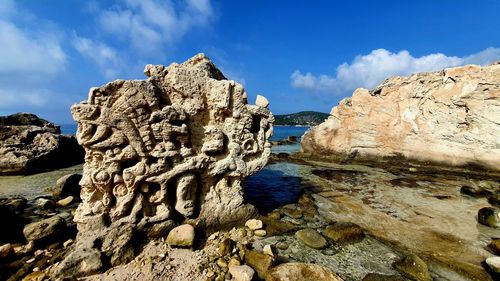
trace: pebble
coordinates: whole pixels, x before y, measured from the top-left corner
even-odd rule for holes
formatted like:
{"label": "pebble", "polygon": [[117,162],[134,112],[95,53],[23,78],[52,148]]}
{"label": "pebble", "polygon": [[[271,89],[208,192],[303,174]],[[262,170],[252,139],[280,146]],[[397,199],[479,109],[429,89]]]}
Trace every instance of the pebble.
{"label": "pebble", "polygon": [[249,228],[251,230],[256,230],[261,229],[263,228],[263,224],[261,220],[255,219],[251,219],[246,221],[245,226]]}
{"label": "pebble", "polygon": [[67,240],[63,243],[63,247],[66,248],[72,244],[74,242],[73,239],[69,239]]}
{"label": "pebble", "polygon": [[74,201],[74,197],[73,196],[69,196],[65,198],[58,201],[57,202],[58,205],[64,207],[69,205]]}
{"label": "pebble", "polygon": [[4,259],[9,257],[15,254],[15,253],[14,249],[10,243],[8,243],[1,246],[0,247],[0,259]]}
{"label": "pebble", "polygon": [[223,258],[219,258],[217,261],[217,265],[222,268],[224,268],[228,267],[228,265],[226,261]]}
{"label": "pebble", "polygon": [[263,237],[267,235],[267,232],[265,230],[259,229],[260,230],[255,230],[254,233],[254,235],[259,237]]}
{"label": "pebble", "polygon": [[500,274],[500,257],[498,256],[494,256],[486,259],[486,263],[492,270],[493,271]]}
{"label": "pebble", "polygon": [[278,249],[283,250],[284,250],[288,249],[289,245],[287,243],[283,242],[279,242],[275,245]]}
{"label": "pebble", "polygon": [[185,247],[192,247],[194,241],[195,235],[195,231],[193,226],[188,224],[186,224],[178,226],[171,230],[167,237],[167,242],[170,246]]}
{"label": "pebble", "polygon": [[239,266],[234,266],[229,268],[229,273],[233,276],[235,281],[251,281],[255,275],[255,271],[250,266],[246,265],[241,265]]}
{"label": "pebble", "polygon": [[318,249],[322,249],[326,247],[327,243],[326,239],[314,229],[303,229],[301,230],[300,230],[295,233],[295,237],[300,241],[307,246],[311,248]]}
{"label": "pebble", "polygon": [[263,252],[268,255],[272,257],[274,257],[274,255],[271,245],[267,244],[269,245],[265,245],[263,248]]}

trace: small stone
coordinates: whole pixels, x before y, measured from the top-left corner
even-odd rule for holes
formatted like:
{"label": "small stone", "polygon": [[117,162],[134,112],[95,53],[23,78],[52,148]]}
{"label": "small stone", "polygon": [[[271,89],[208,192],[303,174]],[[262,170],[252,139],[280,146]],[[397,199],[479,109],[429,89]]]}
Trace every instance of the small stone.
{"label": "small stone", "polygon": [[500,255],[500,238],[492,238],[492,240],[488,246],[494,254],[499,255]]}
{"label": "small stone", "polygon": [[281,216],[280,212],[276,210],[274,211],[273,211],[267,214],[267,218],[273,220],[280,220]]}
{"label": "small stone", "polygon": [[255,272],[250,266],[246,265],[240,265],[238,266],[233,266],[228,269],[230,273],[233,277],[235,281],[250,281],[253,279]]}
{"label": "small stone", "polygon": [[266,236],[267,233],[266,230],[260,229],[259,230],[255,230],[254,233],[255,236],[262,237]]}
{"label": "small stone", "polygon": [[285,263],[277,266],[271,269],[268,274],[265,280],[268,281],[290,280],[294,280],[335,281],[342,281],[342,279],[333,272],[329,268],[313,264],[303,263]]}
{"label": "small stone", "polygon": [[245,226],[249,228],[251,230],[256,230],[261,229],[263,228],[263,224],[261,220],[255,219],[251,219],[246,221]]}
{"label": "small stone", "polygon": [[2,259],[6,259],[14,255],[15,254],[14,249],[10,243],[8,243],[1,246],[0,247],[0,260]]}
{"label": "small stone", "polygon": [[496,273],[500,274],[500,257],[498,256],[494,256],[486,259],[486,263],[491,269],[493,271]]}
{"label": "small stone", "polygon": [[237,266],[241,264],[240,260],[236,258],[231,258],[228,263],[228,266],[229,268],[233,266]]}
{"label": "small stone", "polygon": [[479,223],[480,223],[487,226],[496,228],[500,228],[500,218],[498,210],[496,208],[488,207],[483,207],[485,208],[481,208],[478,212],[478,219]]}
{"label": "small stone", "polygon": [[273,263],[273,258],[268,255],[252,250],[250,250],[246,252],[245,257],[245,263],[250,266],[256,271],[259,278],[264,279],[265,279],[266,275],[268,271],[271,267]]}
{"label": "small stone", "polygon": [[297,208],[299,207],[293,204],[291,204],[284,206],[282,209],[283,213],[291,218],[296,219],[297,219],[301,218],[303,214],[301,209]]}
{"label": "small stone", "polygon": [[34,272],[40,271],[40,268],[38,267],[34,267],[33,269],[33,273]]}
{"label": "small stone", "polygon": [[322,249],[326,247],[327,243],[326,239],[314,229],[304,229],[300,230],[295,233],[295,237],[304,244],[309,247],[316,249]]}
{"label": "small stone", "polygon": [[58,216],[54,216],[37,222],[30,223],[23,228],[23,233],[27,241],[32,241],[38,247],[51,244],[49,243],[57,242],[57,241],[67,235],[67,226],[66,221],[62,218]]}
{"label": "small stone", "polygon": [[67,240],[63,243],[63,247],[66,248],[72,244],[74,242],[73,239],[69,239]]}
{"label": "small stone", "polygon": [[411,167],[407,169],[409,170],[407,171],[412,172],[417,172],[417,169],[415,167]]}
{"label": "small stone", "polygon": [[57,205],[64,207],[69,205],[73,202],[74,198],[73,196],[69,196],[65,198],[58,201],[57,200]]}
{"label": "small stone", "polygon": [[331,249],[325,249],[321,251],[323,252],[322,253],[325,255],[329,256],[333,256],[335,253],[335,251]]}
{"label": "small stone", "polygon": [[23,278],[22,281],[41,281],[45,279],[46,277],[45,273],[41,271],[35,271],[31,273]]}
{"label": "small stone", "polygon": [[346,222],[338,222],[334,224],[327,226],[323,233],[326,237],[330,238],[333,242],[338,243],[349,242],[353,242],[361,240],[364,236],[364,232],[362,228],[354,223]]}
{"label": "small stone", "polygon": [[218,237],[219,233],[218,231],[213,233],[208,237],[208,240],[214,240]]}
{"label": "small stone", "polygon": [[263,248],[263,252],[268,255],[272,257],[274,257],[274,255],[271,245],[267,244],[269,245],[265,245]]}
{"label": "small stone", "polygon": [[44,252],[44,250],[36,250],[34,253],[35,256],[39,256],[43,254]]}
{"label": "small stone", "polygon": [[222,259],[224,258],[220,258],[218,259],[217,260],[217,265],[222,268],[224,268],[228,267],[228,265],[226,261],[227,260]]}
{"label": "small stone", "polygon": [[220,243],[219,248],[219,252],[221,256],[225,256],[230,254],[232,250],[233,244],[234,246],[234,241],[228,238],[226,238]]}
{"label": "small stone", "polygon": [[276,242],[276,247],[281,250],[285,250],[288,249],[289,245],[287,243],[283,242],[278,242],[277,244]]}
{"label": "small stone", "polygon": [[241,228],[237,229],[236,233],[236,237],[241,239],[245,237],[246,237],[247,233],[245,229],[244,228]]}
{"label": "small stone", "polygon": [[406,256],[402,259],[393,263],[393,267],[404,276],[412,280],[419,281],[432,281],[432,278],[429,273],[427,265],[424,261],[414,254],[409,254],[411,255]]}
{"label": "small stone", "polygon": [[58,179],[56,182],[55,190],[53,191],[53,195],[60,198],[65,198],[69,196],[73,196],[75,198],[80,198],[80,192],[81,188],[79,184],[79,182],[82,178],[82,174],[68,174]]}
{"label": "small stone", "polygon": [[460,190],[461,193],[464,194],[474,197],[478,198],[490,196],[492,193],[489,191],[479,186],[462,186]]}
{"label": "small stone", "polygon": [[269,101],[264,96],[258,95],[257,95],[255,104],[260,107],[267,108],[269,105]]}
{"label": "small stone", "polygon": [[35,200],[35,206],[40,209],[45,210],[53,209],[56,205],[54,201],[50,199],[44,198],[39,198]]}
{"label": "small stone", "polygon": [[167,238],[166,242],[171,246],[184,247],[192,247],[194,241],[195,233],[193,225],[185,224],[184,225],[178,226],[172,229],[168,235]]}
{"label": "small stone", "polygon": [[36,259],[37,258],[33,258],[29,259],[25,262],[28,264],[29,264],[35,261]]}

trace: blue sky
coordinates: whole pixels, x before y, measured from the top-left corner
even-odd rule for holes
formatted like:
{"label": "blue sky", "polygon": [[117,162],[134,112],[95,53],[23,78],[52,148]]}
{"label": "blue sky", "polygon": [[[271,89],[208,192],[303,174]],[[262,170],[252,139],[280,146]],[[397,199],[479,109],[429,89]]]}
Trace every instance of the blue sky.
{"label": "blue sky", "polygon": [[271,102],[271,109],[276,115],[304,110],[328,111],[357,87],[372,88],[388,76],[435,70],[469,63],[487,64],[500,59],[500,0],[471,1],[451,0],[407,1],[228,1],[190,0],[179,1],[139,0],[107,1],[29,0],[0,0],[0,116],[21,111],[32,112],[57,123],[68,123],[72,121],[69,108],[72,104],[86,99],[89,88],[116,79],[144,79],[142,71],[145,64],[169,64],[173,62],[182,62],[199,52],[207,54],[228,77],[244,84],[249,94],[249,101],[253,102],[257,93],[266,96]]}

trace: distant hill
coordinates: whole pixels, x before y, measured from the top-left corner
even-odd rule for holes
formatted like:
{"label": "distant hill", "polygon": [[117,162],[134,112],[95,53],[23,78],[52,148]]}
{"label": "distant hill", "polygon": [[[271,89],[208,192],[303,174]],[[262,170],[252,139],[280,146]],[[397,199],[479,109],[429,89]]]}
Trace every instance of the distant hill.
{"label": "distant hill", "polygon": [[280,115],[275,115],[275,125],[307,125],[312,126],[317,125],[321,123],[330,116],[329,114],[320,112],[310,111],[305,111],[296,113]]}

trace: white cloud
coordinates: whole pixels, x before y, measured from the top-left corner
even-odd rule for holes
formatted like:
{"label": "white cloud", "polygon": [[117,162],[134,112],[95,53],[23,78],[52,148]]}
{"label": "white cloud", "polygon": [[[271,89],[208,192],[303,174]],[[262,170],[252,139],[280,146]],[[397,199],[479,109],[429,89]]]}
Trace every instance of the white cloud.
{"label": "white cloud", "polygon": [[42,79],[52,77],[64,69],[66,62],[66,55],[62,48],[58,39],[43,31],[28,31],[21,29],[11,22],[0,19],[0,80],[9,80],[11,76],[21,75],[29,79],[35,78]]}
{"label": "white cloud", "polygon": [[122,65],[116,50],[112,48],[101,42],[91,40],[91,39],[80,37],[75,34],[73,34],[71,42],[77,51],[85,57],[89,58],[96,64],[97,64],[107,79],[116,79]]}
{"label": "white cloud", "polygon": [[211,5],[209,0],[184,0],[179,3],[169,0],[162,1],[154,0],[128,0],[123,4],[104,11],[99,16],[99,22],[102,29],[106,32],[120,38],[128,40],[134,49],[144,54],[159,52],[166,46],[173,44],[194,27],[203,27],[212,19],[213,13]]}
{"label": "white cloud", "polygon": [[413,57],[408,51],[404,50],[397,53],[393,53],[384,49],[373,50],[370,54],[356,56],[351,63],[344,63],[338,66],[336,70],[336,74],[332,76],[324,74],[317,76],[309,72],[304,74],[297,70],[290,75],[292,87],[309,91],[318,92],[327,92],[335,94],[345,94],[359,87],[372,88],[388,77],[396,75],[407,75],[418,72],[434,71],[448,67],[470,64],[478,64],[482,65],[489,64],[494,61],[500,59],[500,48],[489,48],[479,52],[465,57],[447,56],[441,53],[431,54],[419,57]]}
{"label": "white cloud", "polygon": [[64,72],[67,64],[67,56],[63,49],[59,30],[50,22],[39,19],[28,11],[21,10],[16,6],[14,1],[6,0],[0,6],[0,113],[11,113],[17,111],[27,111],[31,109],[45,107],[56,101],[54,93],[48,87],[53,79]]}

